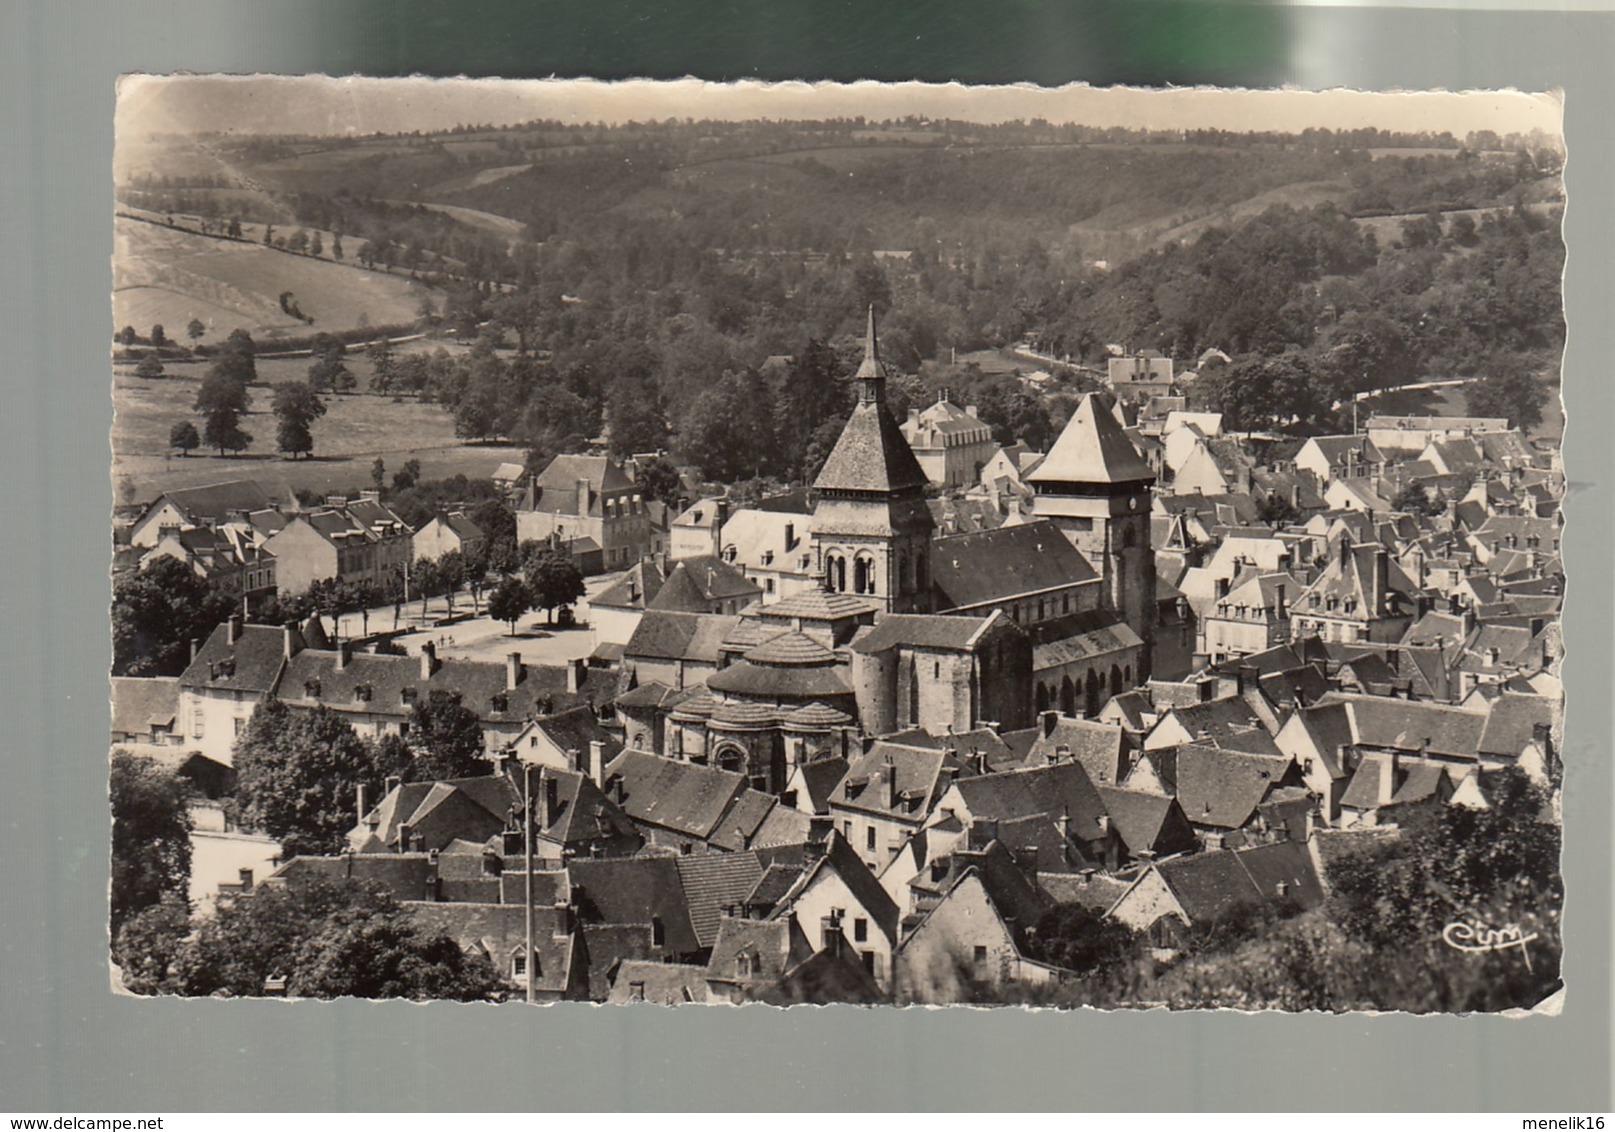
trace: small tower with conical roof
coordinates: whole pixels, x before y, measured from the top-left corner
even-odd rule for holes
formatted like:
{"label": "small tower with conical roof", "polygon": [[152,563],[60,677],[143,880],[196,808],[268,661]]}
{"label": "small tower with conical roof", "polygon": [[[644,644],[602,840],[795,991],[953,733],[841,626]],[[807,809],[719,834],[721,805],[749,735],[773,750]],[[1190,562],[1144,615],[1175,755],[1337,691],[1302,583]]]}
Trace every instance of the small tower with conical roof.
{"label": "small tower with conical roof", "polygon": [[885,402],[885,371],[879,357],[873,306],[869,309],[864,356],[854,376],[859,397],[842,433],[814,483],[813,546],[817,567],[828,590],[857,595],[890,612],[926,612],[929,608],[929,548],[934,525],[926,500],[927,478]]}
{"label": "small tower with conical roof", "polygon": [[1034,515],[1053,522],[1102,575],[1106,602],[1139,636],[1144,646],[1140,669],[1140,684],[1150,674],[1156,613],[1155,604],[1156,577],[1150,523],[1152,471],[1110,413],[1092,393],[1085,395],[1044,461],[1026,478],[1034,490]]}

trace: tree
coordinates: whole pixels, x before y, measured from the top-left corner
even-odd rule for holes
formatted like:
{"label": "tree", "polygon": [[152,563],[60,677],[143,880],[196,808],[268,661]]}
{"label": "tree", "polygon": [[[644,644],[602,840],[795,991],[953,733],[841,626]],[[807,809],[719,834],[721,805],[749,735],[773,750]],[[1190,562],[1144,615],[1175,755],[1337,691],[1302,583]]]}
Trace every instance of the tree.
{"label": "tree", "polygon": [[154,379],[161,378],[165,372],[163,364],[159,356],[154,352],[143,357],[135,369],[136,376],[145,379]]}
{"label": "tree", "polygon": [[683,500],[683,481],[678,469],[664,457],[660,456],[640,466],[639,483],[645,495],[649,498],[658,500],[674,508]]}
{"label": "tree", "polygon": [[1068,970],[1086,972],[1107,968],[1124,960],[1132,950],[1135,938],[1133,932],[1116,921],[1102,917],[1086,906],[1074,904],[1056,904],[1041,916],[1028,943],[1028,949],[1034,958]]}
{"label": "tree", "polygon": [[339,261],[344,259],[344,252],[341,235],[340,233],[334,233],[333,237],[331,253],[333,259]]}
{"label": "tree", "polygon": [[256,347],[249,333],[245,329],[237,328],[230,333],[220,348],[220,352],[210,367],[209,376],[224,376],[232,378],[246,385],[256,380],[255,357]]}
{"label": "tree", "polygon": [[436,564],[438,583],[448,599],[447,608],[449,615],[453,615],[454,598],[461,586],[465,584],[468,576],[467,564],[464,556],[458,550],[446,552],[440,556]]}
{"label": "tree", "polygon": [[326,391],[334,393],[348,392],[357,387],[357,380],[341,359],[335,356],[317,356],[308,369],[307,387],[315,391]]}
{"label": "tree", "polygon": [[377,491],[381,491],[385,489],[386,466],[383,458],[378,456],[371,464],[370,475]]}
{"label": "tree", "polygon": [[327,413],[325,404],[310,386],[294,382],[277,385],[273,403],[273,411],[277,419],[277,447],[279,451],[290,454],[294,458],[299,454],[312,455],[314,444],[311,431],[312,423]]}
{"label": "tree", "polygon": [[127,325],[120,330],[116,336],[116,340],[126,347],[132,347],[138,340],[138,334],[132,325]]}
{"label": "tree", "polygon": [[188,322],[186,333],[193,343],[198,341],[206,335],[206,325],[198,318],[193,318]]}
{"label": "tree", "polygon": [[168,344],[164,328],[162,324],[158,323],[153,325],[150,334],[150,340],[152,345],[159,348]]}
{"label": "tree", "polygon": [[532,608],[531,596],[524,581],[516,577],[507,577],[502,580],[489,597],[487,607],[488,616],[505,623],[509,626],[509,635],[515,635],[517,621]]}
{"label": "tree", "polygon": [[570,555],[550,544],[542,544],[524,559],[523,569],[534,607],[545,610],[547,621],[553,622],[553,610],[584,596],[585,588],[582,573]]}
{"label": "tree", "polygon": [[406,462],[401,470],[394,473],[392,480],[392,491],[397,492],[407,491],[415,486],[419,479],[421,468],[420,460],[412,458]]}
{"label": "tree", "polygon": [[1467,410],[1471,416],[1507,418],[1513,426],[1525,431],[1533,430],[1542,423],[1546,390],[1525,365],[1518,359],[1493,356],[1483,362],[1490,372],[1464,387]]}
{"label": "tree", "polygon": [[249,447],[253,439],[252,435],[239,428],[240,414],[227,408],[221,408],[208,413],[205,420],[203,439],[207,446],[218,449],[219,455],[223,456],[227,452],[240,452]]}
{"label": "tree", "polygon": [[189,662],[190,640],[204,640],[230,613],[234,602],[213,590],[187,564],[163,554],[133,573],[121,574],[115,583],[112,606],[113,674],[123,676],[175,676],[183,672]]}
{"label": "tree", "polygon": [[300,876],[283,885],[256,887],[251,896],[230,903],[198,927],[194,941],[186,946],[175,962],[178,994],[261,996],[270,977],[285,978],[287,994],[306,997],[439,998],[470,1001],[486,998],[497,990],[500,981],[485,957],[465,954],[449,937],[418,928],[411,914],[386,892],[355,881]]}
{"label": "tree", "polygon": [[189,784],[151,758],[117,750],[111,759],[110,796],[113,824],[111,840],[111,928],[114,939],[126,918],[169,897],[183,901],[189,884],[191,861],[189,798]]}
{"label": "tree", "polygon": [[178,992],[180,988],[178,970],[183,961],[191,929],[189,905],[176,895],[148,906],[128,917],[113,935],[112,958],[118,966],[123,986],[133,993],[147,995]]}
{"label": "tree", "polygon": [[398,375],[394,356],[390,342],[384,337],[379,339],[368,348],[367,352],[372,368],[371,387],[373,391],[384,394],[390,391]]}
{"label": "tree", "polygon": [[237,775],[237,793],[230,806],[240,822],[280,840],[287,855],[339,853],[354,823],[357,788],[361,785],[373,790],[381,785],[374,748],[358,736],[343,718],[322,705],[312,711],[293,709],[276,699],[259,704],[234,748],[234,765]]}
{"label": "tree", "polygon": [[189,452],[200,446],[201,438],[194,424],[188,421],[182,421],[172,425],[169,441],[170,447],[178,449],[183,457],[188,456]]}
{"label": "tree", "polygon": [[324,248],[322,236],[320,232],[316,230],[310,238],[309,249],[310,254],[317,257],[323,255]]}
{"label": "tree", "polygon": [[666,445],[667,426],[657,389],[652,381],[621,378],[613,385],[608,400],[606,419],[612,455],[623,457],[639,452],[658,451]]}
{"label": "tree", "polygon": [[415,782],[486,775],[491,768],[485,757],[485,740],[478,714],[463,704],[459,693],[434,690],[424,700],[417,701],[410,717],[409,742],[417,757],[408,775]]}

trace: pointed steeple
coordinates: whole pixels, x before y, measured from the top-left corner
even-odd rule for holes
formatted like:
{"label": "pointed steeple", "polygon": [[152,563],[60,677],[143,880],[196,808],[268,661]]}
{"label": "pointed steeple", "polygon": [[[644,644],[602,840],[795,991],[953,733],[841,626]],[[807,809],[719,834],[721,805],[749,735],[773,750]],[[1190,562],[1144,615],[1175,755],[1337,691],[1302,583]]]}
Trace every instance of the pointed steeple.
{"label": "pointed steeple", "polygon": [[853,378],[859,382],[859,402],[878,402],[884,399],[884,368],[879,358],[874,306],[869,306],[863,359]]}

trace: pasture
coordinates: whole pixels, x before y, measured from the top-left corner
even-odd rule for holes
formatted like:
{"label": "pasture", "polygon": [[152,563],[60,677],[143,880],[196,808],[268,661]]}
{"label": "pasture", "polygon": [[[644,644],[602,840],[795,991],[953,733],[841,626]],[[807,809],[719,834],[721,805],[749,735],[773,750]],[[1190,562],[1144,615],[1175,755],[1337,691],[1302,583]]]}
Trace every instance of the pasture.
{"label": "pasture", "polygon": [[[273,394],[268,383],[305,378],[308,360],[262,360],[258,364],[261,381],[252,387],[253,405],[241,426],[255,438],[250,450],[224,458],[199,449],[186,458],[172,452],[167,443],[171,427],[182,419],[203,426],[192,408],[204,366],[170,365],[170,377],[143,381],[121,366],[113,378],[112,474],[114,484],[129,476],[139,500],[149,500],[168,488],[259,476],[322,493],[351,491],[370,486],[370,468],[379,455],[391,474],[412,458],[421,462],[423,478],[487,477],[501,461],[522,462],[524,451],[514,446],[468,444],[455,435],[452,418],[437,404],[366,394],[326,397],[327,414],[313,425],[315,451],[313,459],[288,460],[275,451],[275,420],[269,408]],[[351,365],[362,385],[368,381],[368,368],[360,358]]]}
{"label": "pasture", "polygon": [[[245,328],[266,347],[279,335],[305,335],[318,331],[413,322],[423,297],[432,293],[426,285],[380,271],[368,271],[318,258],[289,254],[256,244],[217,239],[121,217],[116,219],[113,304],[114,330],[130,324],[145,334],[154,323],[162,323],[170,336],[180,338],[191,318],[199,318],[208,328],[207,342],[221,338],[237,327]],[[316,321],[310,326],[280,310],[279,295],[290,291],[302,311]]]}

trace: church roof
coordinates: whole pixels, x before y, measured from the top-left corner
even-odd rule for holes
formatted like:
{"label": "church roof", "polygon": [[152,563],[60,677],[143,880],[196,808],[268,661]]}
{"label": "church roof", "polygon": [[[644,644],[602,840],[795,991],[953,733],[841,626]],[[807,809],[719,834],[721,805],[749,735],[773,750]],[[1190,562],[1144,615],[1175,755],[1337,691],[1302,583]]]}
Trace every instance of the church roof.
{"label": "church roof", "polygon": [[1027,478],[1032,483],[1119,483],[1154,480],[1154,473],[1140,456],[1113,417],[1101,409],[1093,394],[1086,394],[1080,401],[1074,414],[1050,450],[1047,457]]}
{"label": "church roof", "polygon": [[776,666],[819,665],[834,664],[836,658],[832,652],[804,634],[794,631],[781,634],[748,651],[745,655],[745,660],[759,664]]}
{"label": "church roof", "polygon": [[884,400],[884,368],[879,359],[873,311],[871,307],[863,359],[854,377],[864,388],[836,444],[814,484],[815,491],[840,490],[888,492],[922,491],[929,482]]}

